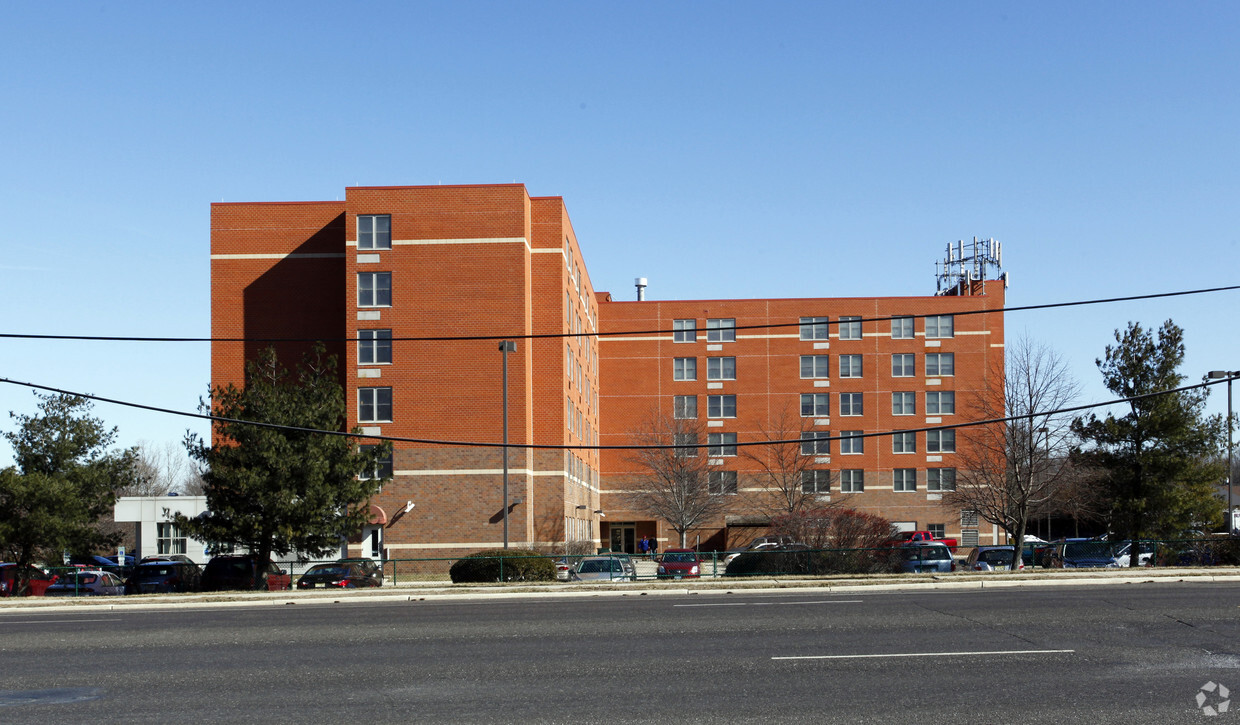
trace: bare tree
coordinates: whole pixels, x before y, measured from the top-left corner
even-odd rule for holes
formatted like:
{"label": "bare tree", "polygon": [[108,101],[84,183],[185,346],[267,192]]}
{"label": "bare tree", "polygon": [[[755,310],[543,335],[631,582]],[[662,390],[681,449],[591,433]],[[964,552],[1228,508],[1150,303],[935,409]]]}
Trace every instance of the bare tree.
{"label": "bare tree", "polygon": [[119,494],[126,496],[162,496],[170,493],[201,494],[202,476],[181,445],[167,440],[161,445],[146,441],[140,441],[137,447],[138,455],[135,465],[136,471],[135,482]]}
{"label": "bare tree", "polygon": [[1080,392],[1063,359],[1047,346],[1022,338],[1006,348],[1006,365],[999,361],[989,373],[994,383],[975,396],[968,414],[975,420],[1011,418],[1008,422],[966,427],[959,430],[965,444],[960,451],[956,490],[943,497],[952,505],[976,511],[981,518],[1004,529],[1014,544],[1013,569],[1018,565],[1030,512],[1047,503],[1067,482],[1072,470],[1055,462],[1054,452],[1065,452],[1075,440],[1071,430],[1072,416],[1054,412],[1069,406]]}
{"label": "bare tree", "polygon": [[629,434],[633,444],[643,446],[628,457],[643,470],[634,489],[627,496],[629,506],[634,510],[666,521],[679,536],[681,547],[686,545],[688,531],[722,514],[729,504],[729,494],[735,494],[735,478],[731,478],[718,466],[711,463],[702,444],[706,438],[706,429],[699,421],[692,419],[679,419],[653,413],[646,423]]}
{"label": "bare tree", "polygon": [[820,502],[819,495],[830,491],[833,474],[815,462],[815,456],[803,455],[801,440],[802,434],[812,430],[805,423],[813,418],[804,418],[786,409],[771,419],[770,426],[759,427],[759,435],[767,444],[743,447],[739,456],[758,469],[753,479],[763,488],[763,494],[754,500],[755,507],[768,516],[796,513],[811,508],[819,509],[837,506],[839,502]]}

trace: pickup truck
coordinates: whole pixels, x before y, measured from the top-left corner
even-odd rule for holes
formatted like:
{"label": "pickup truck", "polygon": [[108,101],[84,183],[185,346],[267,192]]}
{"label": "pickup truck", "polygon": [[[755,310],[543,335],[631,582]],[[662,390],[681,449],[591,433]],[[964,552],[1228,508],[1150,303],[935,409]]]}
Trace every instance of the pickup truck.
{"label": "pickup truck", "polygon": [[922,530],[918,531],[909,531],[897,533],[889,542],[893,545],[902,545],[907,543],[920,542],[932,542],[945,544],[954,554],[958,546],[958,540],[954,538],[935,538],[930,531]]}

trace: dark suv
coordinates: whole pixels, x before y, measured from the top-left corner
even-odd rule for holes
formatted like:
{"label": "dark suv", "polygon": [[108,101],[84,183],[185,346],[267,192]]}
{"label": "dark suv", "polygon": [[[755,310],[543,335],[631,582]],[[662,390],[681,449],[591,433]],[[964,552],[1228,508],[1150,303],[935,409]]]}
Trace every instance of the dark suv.
{"label": "dark suv", "polygon": [[364,558],[345,558],[336,560],[338,564],[355,564],[359,566],[366,576],[376,579],[379,587],[383,584],[384,578],[384,572],[382,562],[378,562],[373,559],[362,557]]}
{"label": "dark suv", "polygon": [[200,569],[196,564],[173,560],[155,560],[142,563],[135,567],[126,582],[126,594],[184,592],[193,592],[199,589],[201,577]]}
{"label": "dark suv", "polygon": [[254,589],[255,568],[260,566],[261,577],[266,583],[266,587],[259,587],[269,591],[286,590],[291,587],[291,576],[270,561],[260,564],[254,557],[245,555],[226,555],[213,557],[207,564],[201,579],[201,587],[203,591],[233,590],[249,590]]}

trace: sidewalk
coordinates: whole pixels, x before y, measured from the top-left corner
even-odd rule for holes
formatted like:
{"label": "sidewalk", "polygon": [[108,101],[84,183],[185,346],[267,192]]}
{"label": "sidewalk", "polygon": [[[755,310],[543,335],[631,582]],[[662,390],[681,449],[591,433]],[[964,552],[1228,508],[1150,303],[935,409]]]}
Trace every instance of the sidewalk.
{"label": "sidewalk", "polygon": [[0,599],[0,615],[16,611],[147,610],[161,609],[269,605],[279,606],[396,601],[453,601],[489,598],[636,596],[682,595],[688,593],[708,595],[784,592],[794,589],[823,594],[939,589],[1010,589],[1053,586],[1089,586],[1127,584],[1173,584],[1186,581],[1240,583],[1240,567],[1187,568],[1141,568],[1137,570],[1042,570],[1014,572],[956,572],[948,574],[888,574],[863,576],[791,577],[707,577],[699,579],[654,580],[654,562],[638,561],[638,582],[547,582],[510,584],[454,584],[442,581],[402,582],[376,589],[263,592],[224,592],[69,599],[63,598],[27,597]]}

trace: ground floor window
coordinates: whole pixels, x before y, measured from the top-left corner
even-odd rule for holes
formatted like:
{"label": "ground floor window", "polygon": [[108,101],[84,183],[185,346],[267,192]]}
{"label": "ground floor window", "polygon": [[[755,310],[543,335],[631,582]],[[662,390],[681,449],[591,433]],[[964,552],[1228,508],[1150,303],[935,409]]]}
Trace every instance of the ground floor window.
{"label": "ground floor window", "polygon": [[187,539],[176,524],[172,522],[157,523],[157,554],[161,555],[174,554],[185,554],[187,550]]}

